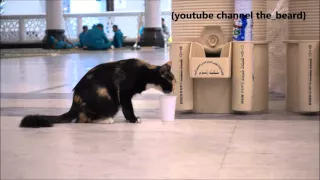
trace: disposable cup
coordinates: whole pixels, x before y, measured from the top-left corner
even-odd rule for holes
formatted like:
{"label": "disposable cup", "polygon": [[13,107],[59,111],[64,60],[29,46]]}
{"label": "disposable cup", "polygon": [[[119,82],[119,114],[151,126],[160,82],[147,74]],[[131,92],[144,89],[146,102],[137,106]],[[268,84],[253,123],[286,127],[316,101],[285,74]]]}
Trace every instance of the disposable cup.
{"label": "disposable cup", "polygon": [[164,95],[160,97],[160,106],[161,120],[164,121],[174,121],[175,119],[176,101],[176,99],[177,97],[173,95]]}

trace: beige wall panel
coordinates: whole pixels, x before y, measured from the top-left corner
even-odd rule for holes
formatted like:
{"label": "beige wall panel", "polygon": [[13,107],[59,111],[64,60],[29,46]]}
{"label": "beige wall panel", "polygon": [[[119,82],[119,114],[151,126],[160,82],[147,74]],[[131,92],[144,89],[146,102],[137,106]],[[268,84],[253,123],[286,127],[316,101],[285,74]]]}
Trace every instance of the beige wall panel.
{"label": "beige wall panel", "polygon": [[[204,26],[209,25],[218,25],[222,26],[223,31],[228,41],[232,41],[232,34],[233,20],[229,20],[225,19],[221,20],[216,18],[212,19],[187,19],[175,21],[172,20],[172,35],[173,41],[176,41],[177,39],[185,41],[185,39],[195,38],[199,36]],[[204,11],[208,13],[212,13],[216,14],[223,11],[227,13],[234,13],[234,0],[195,0],[197,1],[191,0],[172,0],[172,11],[176,13],[185,13],[200,12]]]}
{"label": "beige wall panel", "polygon": [[289,0],[289,12],[296,12],[305,11],[306,13],[306,19],[304,20],[296,20],[298,19],[289,20],[289,39],[292,40],[319,40],[320,28],[320,20],[319,16],[320,10],[320,1],[318,0]]}

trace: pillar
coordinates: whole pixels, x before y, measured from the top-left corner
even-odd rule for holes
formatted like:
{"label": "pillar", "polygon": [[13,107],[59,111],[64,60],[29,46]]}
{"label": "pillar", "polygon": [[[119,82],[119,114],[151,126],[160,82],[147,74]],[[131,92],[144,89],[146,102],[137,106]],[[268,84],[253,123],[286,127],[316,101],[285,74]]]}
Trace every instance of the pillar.
{"label": "pillar", "polygon": [[63,16],[63,5],[62,0],[46,0],[46,32],[45,36],[43,40],[45,50],[46,49],[51,49],[52,47],[50,43],[49,42],[49,37],[52,36],[56,38],[57,39],[61,39],[62,35],[64,35]]}
{"label": "pillar", "polygon": [[161,0],[145,0],[145,20],[144,31],[142,36],[140,40],[140,46],[153,46],[164,47],[164,38],[162,34],[161,23]]}

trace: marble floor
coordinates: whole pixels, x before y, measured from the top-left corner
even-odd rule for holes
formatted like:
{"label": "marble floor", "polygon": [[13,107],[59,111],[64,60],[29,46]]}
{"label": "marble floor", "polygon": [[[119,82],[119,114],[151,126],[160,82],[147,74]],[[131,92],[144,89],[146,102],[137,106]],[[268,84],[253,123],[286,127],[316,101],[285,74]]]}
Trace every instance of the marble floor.
{"label": "marble floor", "polygon": [[71,104],[71,89],[87,70],[100,63],[114,61],[125,58],[138,57],[154,64],[163,64],[169,59],[168,53],[161,49],[155,50],[150,49],[139,51],[116,51],[68,54],[52,54],[44,56],[1,59],[1,179],[244,179],[299,179],[303,180],[312,179],[319,179],[319,116],[301,116],[284,111],[283,95],[270,94],[270,114],[240,116],[240,115],[177,114],[177,121],[164,123],[159,120],[159,92],[150,90],[134,98],[134,107],[138,116],[142,117],[142,124],[133,124],[125,123],[122,114],[117,115],[115,124],[70,124],[56,125],[52,128],[36,129],[19,129],[18,125],[22,116],[33,113],[52,114],[59,114],[65,112]]}

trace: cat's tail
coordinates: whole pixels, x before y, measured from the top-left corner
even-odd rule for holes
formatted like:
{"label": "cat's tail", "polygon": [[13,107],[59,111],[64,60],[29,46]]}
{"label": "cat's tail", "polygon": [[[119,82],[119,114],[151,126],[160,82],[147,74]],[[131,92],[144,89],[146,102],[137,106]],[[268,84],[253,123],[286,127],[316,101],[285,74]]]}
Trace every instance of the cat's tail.
{"label": "cat's tail", "polygon": [[71,108],[68,112],[63,114],[59,116],[54,116],[36,115],[28,115],[24,117],[21,121],[20,126],[22,128],[34,128],[47,127],[51,127],[54,125],[52,124],[65,123],[71,123],[71,121],[77,117],[77,113],[75,113]]}

